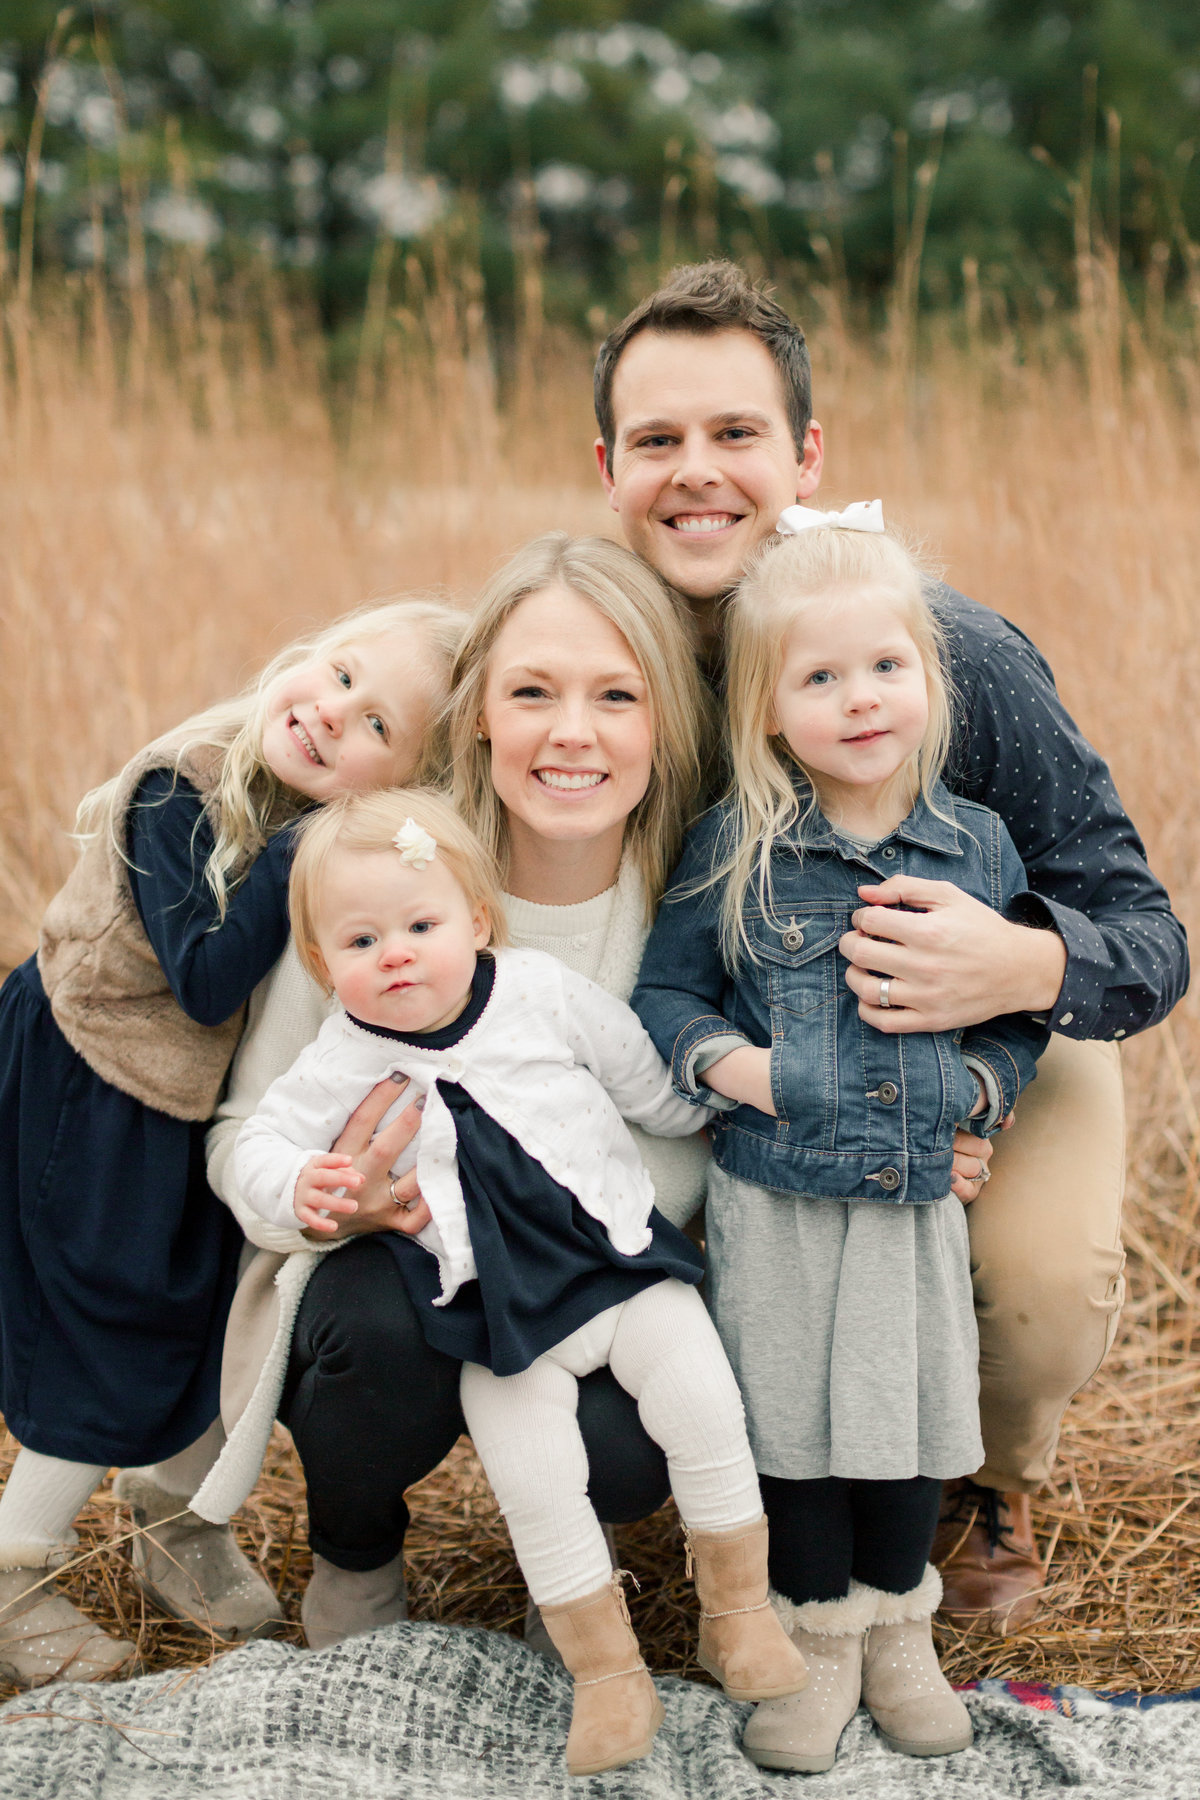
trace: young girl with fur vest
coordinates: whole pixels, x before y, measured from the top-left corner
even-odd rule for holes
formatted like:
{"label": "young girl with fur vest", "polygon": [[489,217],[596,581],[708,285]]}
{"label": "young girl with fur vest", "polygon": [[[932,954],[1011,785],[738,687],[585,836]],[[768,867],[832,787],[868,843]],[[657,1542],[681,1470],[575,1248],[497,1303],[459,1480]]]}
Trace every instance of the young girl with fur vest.
{"label": "young girl with fur vest", "polygon": [[153,1538],[136,1540],[134,1558],[144,1589],[169,1612],[230,1638],[276,1629],[280,1609],[228,1533],[189,1514],[185,1505],[222,1443],[217,1414],[222,1333],[236,1274],[242,1235],[205,1180],[204,1135],[241,1032],[247,997],[286,947],[287,875],[296,816],[342,792],[395,783],[413,774],[428,722],[444,699],[462,616],[436,603],[413,599],[362,609],[281,652],[242,696],[200,714],[149,746],[79,808],[80,861],[46,912],[37,951],[0,990],[0,1410],[21,1448],[0,1500],[0,1678],[30,1687],[62,1675],[92,1680],[129,1667],[134,1646],[105,1636],[45,1578],[75,1544],[72,1522],[111,1464],[130,1465],[117,1485]]}

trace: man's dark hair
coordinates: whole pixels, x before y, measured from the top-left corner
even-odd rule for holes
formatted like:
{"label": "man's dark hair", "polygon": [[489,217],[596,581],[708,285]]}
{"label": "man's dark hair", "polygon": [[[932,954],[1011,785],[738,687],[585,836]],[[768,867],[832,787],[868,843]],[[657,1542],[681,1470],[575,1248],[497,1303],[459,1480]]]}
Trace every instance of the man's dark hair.
{"label": "man's dark hair", "polygon": [[594,376],[594,406],[611,473],[615,433],[612,392],[617,362],[632,339],[641,332],[709,334],[738,329],[752,333],[768,350],[779,373],[791,431],[799,455],[803,457],[805,437],[811,420],[811,364],[803,333],[765,289],[755,285],[738,265],[723,259],[681,266],[672,271],[665,284],[638,304],[604,341],[597,357]]}

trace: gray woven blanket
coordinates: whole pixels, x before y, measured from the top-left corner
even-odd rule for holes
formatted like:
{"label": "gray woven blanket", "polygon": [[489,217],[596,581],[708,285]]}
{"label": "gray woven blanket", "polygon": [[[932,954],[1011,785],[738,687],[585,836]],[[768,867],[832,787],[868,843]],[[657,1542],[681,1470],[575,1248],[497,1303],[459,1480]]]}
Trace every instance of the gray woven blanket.
{"label": "gray woven blanket", "polygon": [[671,1678],[658,1682],[668,1716],[650,1758],[625,1770],[574,1782],[566,1775],[562,1751],[570,1712],[570,1682],[563,1671],[504,1635],[432,1625],[391,1627],[314,1656],[269,1642],[233,1650],[199,1673],[157,1675],[105,1688],[63,1683],[0,1707],[0,1795],[5,1800],[550,1800],[826,1800],[987,1800],[1069,1793],[1077,1800],[1195,1800],[1200,1793],[1200,1706],[1182,1705],[1069,1719],[988,1696],[970,1697],[977,1735],[974,1749],[949,1758],[918,1762],[887,1751],[862,1712],[847,1730],[835,1770],[820,1776],[767,1775],[739,1753],[738,1735],[749,1708],[728,1702],[712,1688]]}

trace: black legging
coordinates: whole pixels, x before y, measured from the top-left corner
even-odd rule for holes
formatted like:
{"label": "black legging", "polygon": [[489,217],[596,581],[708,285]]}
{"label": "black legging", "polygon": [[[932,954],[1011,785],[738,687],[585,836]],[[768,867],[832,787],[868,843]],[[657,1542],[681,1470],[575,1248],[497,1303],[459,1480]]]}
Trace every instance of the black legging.
{"label": "black legging", "polygon": [[897,1594],[910,1592],[922,1579],[932,1546],[939,1510],[942,1482],[923,1476],[897,1480],[851,1481],[833,1477],[797,1481],[759,1476],[770,1533],[769,1563],[772,1586],[795,1604],[841,1598],[848,1594],[851,1578],[875,1588]]}
{"label": "black legging", "polygon": [[[459,1403],[459,1362],[427,1344],[394,1255],[379,1238],[367,1235],[324,1257],[310,1280],[299,1309],[279,1416],[292,1433],[307,1479],[311,1548],[341,1569],[363,1571],[379,1567],[400,1553],[409,1519],[404,1491],[437,1468],[465,1427]],[[579,1421],[589,1459],[589,1496],[602,1521],[621,1524],[647,1515],[663,1503],[670,1492],[665,1456],[643,1429],[634,1402],[605,1367],[579,1382]]]}

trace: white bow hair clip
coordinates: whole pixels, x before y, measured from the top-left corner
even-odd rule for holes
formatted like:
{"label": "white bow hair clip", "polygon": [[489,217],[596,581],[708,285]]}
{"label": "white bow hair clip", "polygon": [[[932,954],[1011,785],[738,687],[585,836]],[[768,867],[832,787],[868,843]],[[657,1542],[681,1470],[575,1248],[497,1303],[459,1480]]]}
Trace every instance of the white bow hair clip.
{"label": "white bow hair clip", "polygon": [[798,504],[787,507],[780,516],[775,529],[785,535],[799,535],[809,529],[825,526],[850,530],[880,533],[885,531],[881,499],[851,503],[844,510],[824,512]]}
{"label": "white bow hair clip", "polygon": [[425,869],[437,856],[437,841],[427,830],[409,816],[392,839],[393,846],[399,851],[401,861],[418,871]]}

